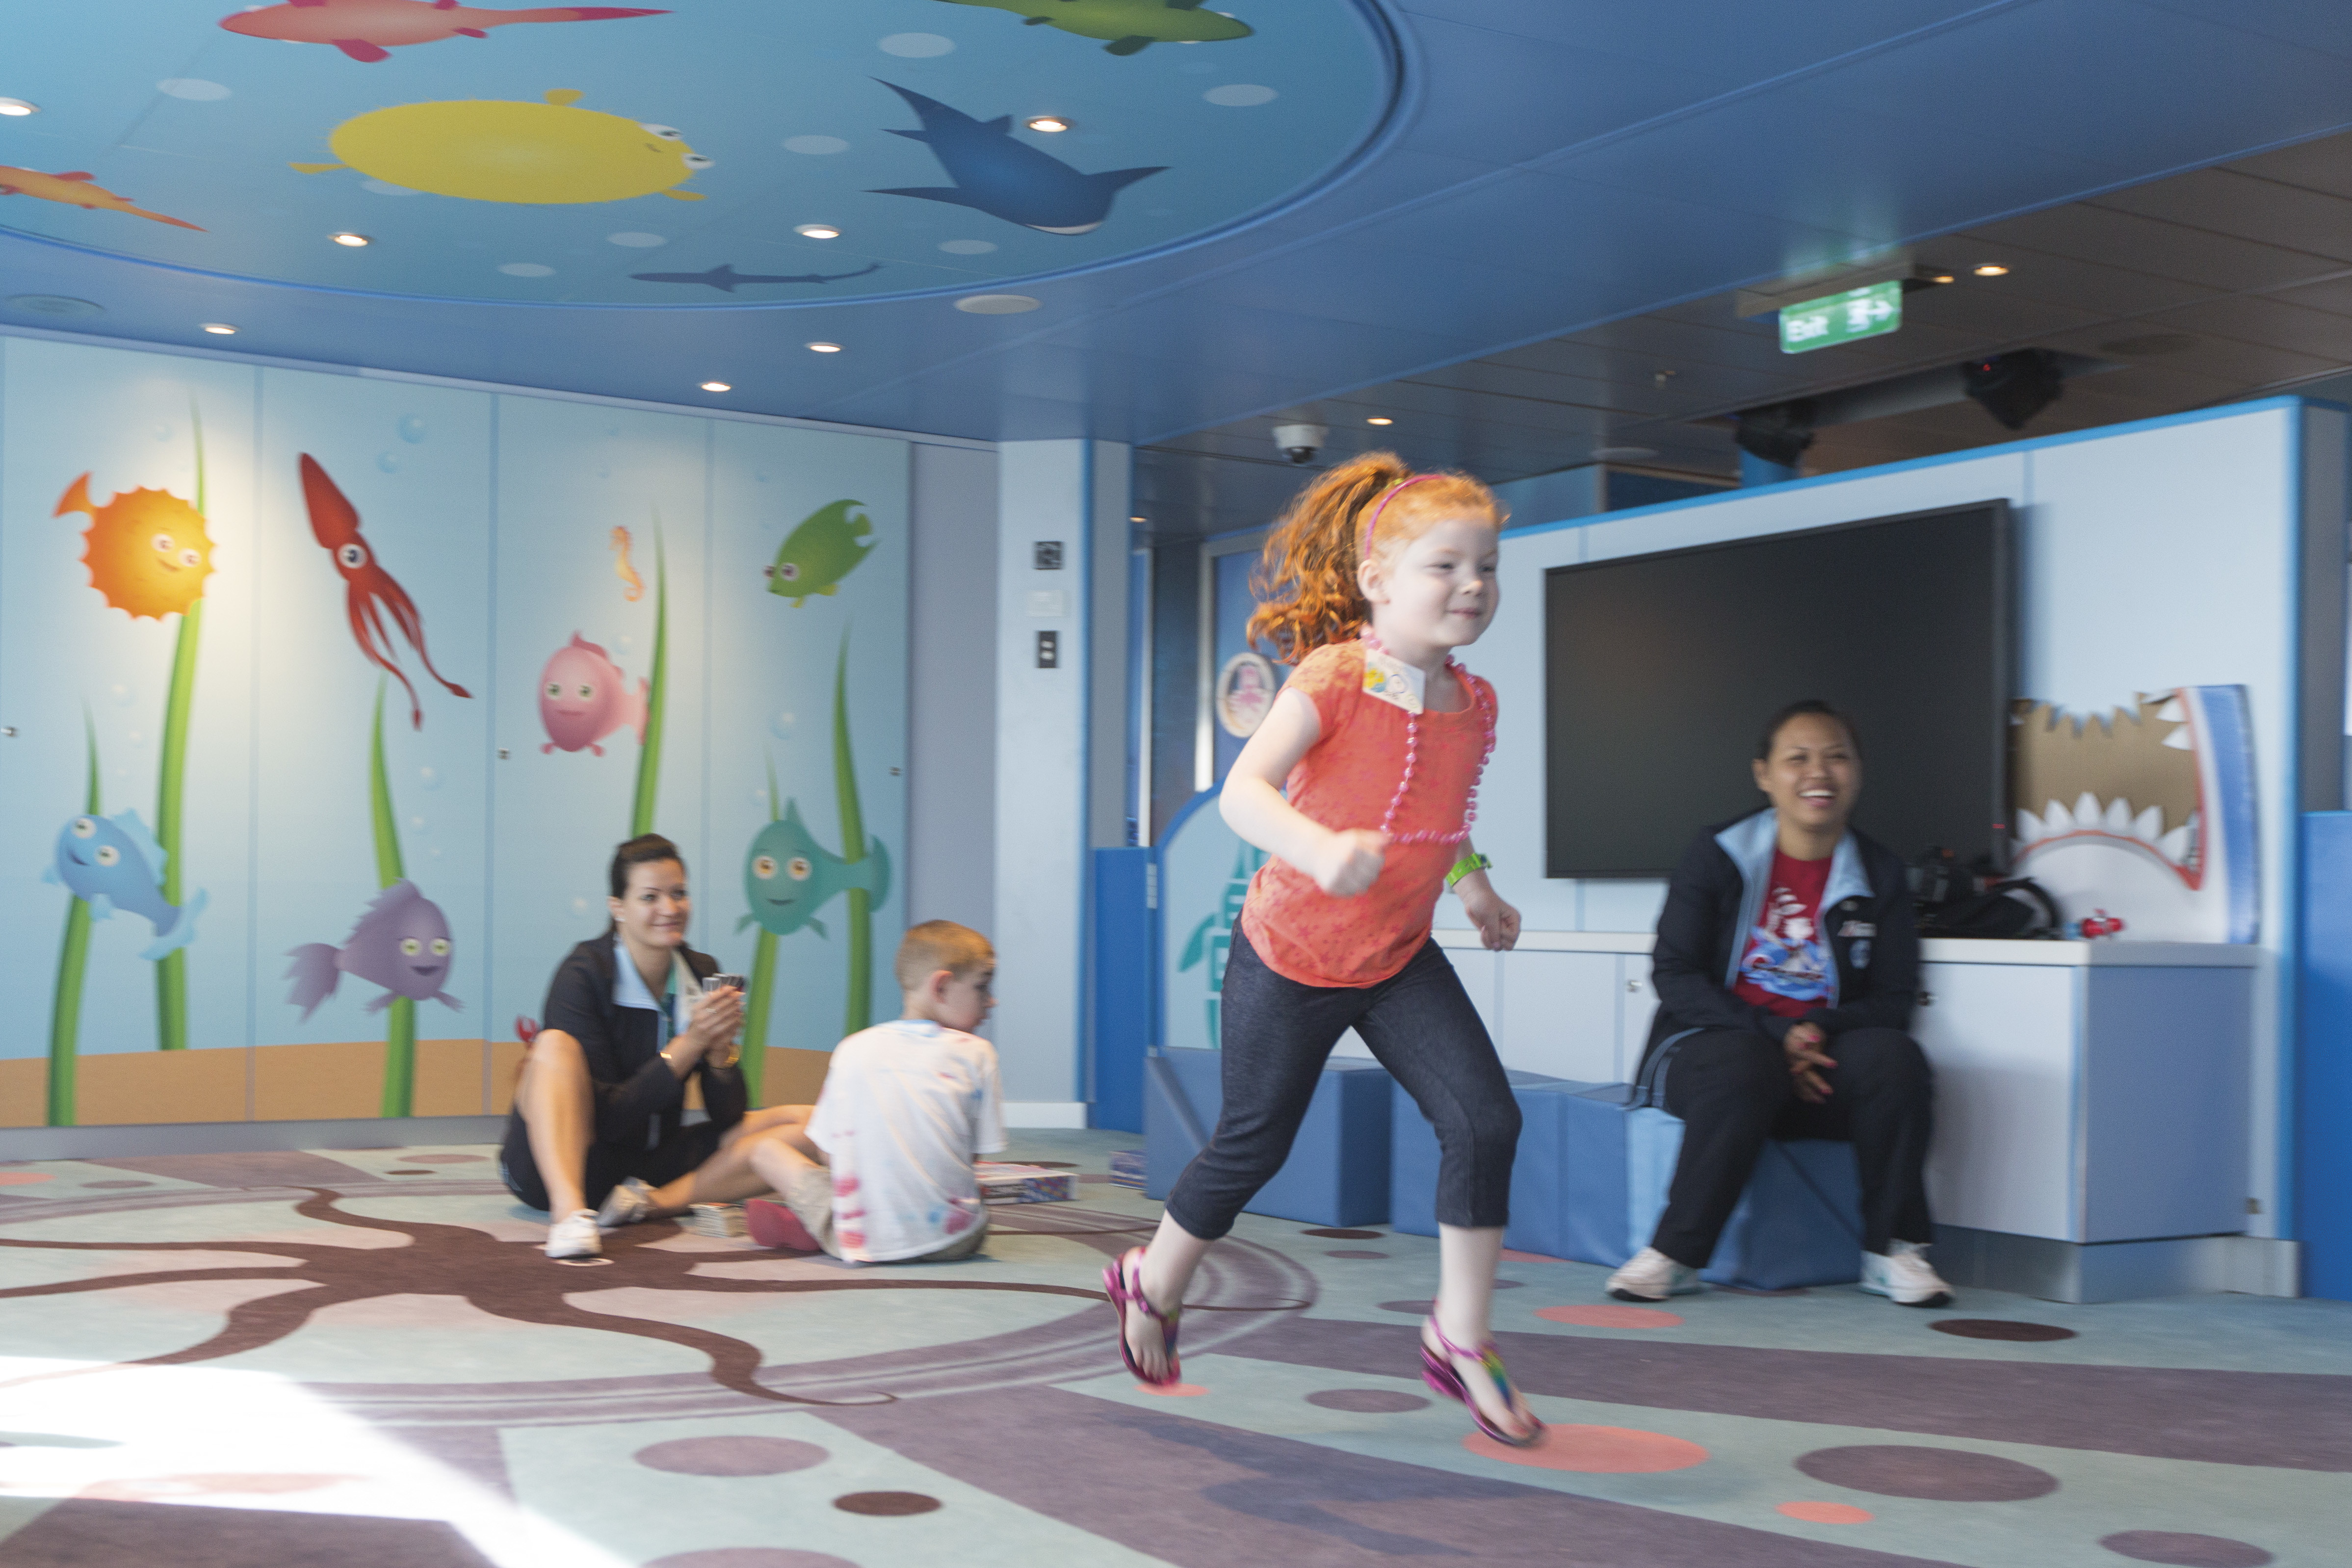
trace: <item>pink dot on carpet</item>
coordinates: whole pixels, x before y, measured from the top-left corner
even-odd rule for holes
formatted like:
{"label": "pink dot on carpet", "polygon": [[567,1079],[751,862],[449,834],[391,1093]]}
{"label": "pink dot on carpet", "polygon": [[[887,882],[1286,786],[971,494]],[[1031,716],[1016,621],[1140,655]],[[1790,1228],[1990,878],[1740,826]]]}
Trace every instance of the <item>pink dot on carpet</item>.
{"label": "pink dot on carpet", "polygon": [[50,1182],[56,1179],[53,1173],[17,1170],[0,1170],[0,1185],[26,1185]]}
{"label": "pink dot on carpet", "polygon": [[1163,1397],[1189,1397],[1205,1394],[1208,1391],[1205,1386],[1181,1383],[1168,1384],[1152,1384],[1139,1383],[1135,1385],[1139,1392]]}
{"label": "pink dot on carpet", "polygon": [[1684,1320],[1680,1315],[1664,1310],[1630,1305],[1585,1304],[1550,1307],[1538,1310],[1535,1316],[1547,1321],[1586,1327],[1654,1330],[1682,1326]]}
{"label": "pink dot on carpet", "polygon": [[1776,1511],[1787,1517],[1807,1522],[1837,1524],[1868,1522],[1875,1517],[1870,1510],[1851,1505],[1822,1501],[1793,1501],[1777,1505]]}
{"label": "pink dot on carpet", "polygon": [[1559,1262],[1564,1260],[1554,1257],[1507,1248],[1499,1254],[1504,1260],[1520,1262]]}
{"label": "pink dot on carpet", "polygon": [[704,1476],[740,1477],[783,1474],[822,1464],[830,1456],[823,1447],[797,1440],[759,1436],[712,1436],[671,1439],[639,1449],[632,1456],[637,1464],[667,1472]]}
{"label": "pink dot on carpet", "polygon": [[1703,1446],[1666,1435],[1613,1426],[1555,1424],[1532,1447],[1512,1447],[1475,1431],[1462,1441],[1471,1453],[1517,1465],[1591,1474],[1626,1474],[1662,1472],[1691,1468],[1707,1461],[1708,1452]]}

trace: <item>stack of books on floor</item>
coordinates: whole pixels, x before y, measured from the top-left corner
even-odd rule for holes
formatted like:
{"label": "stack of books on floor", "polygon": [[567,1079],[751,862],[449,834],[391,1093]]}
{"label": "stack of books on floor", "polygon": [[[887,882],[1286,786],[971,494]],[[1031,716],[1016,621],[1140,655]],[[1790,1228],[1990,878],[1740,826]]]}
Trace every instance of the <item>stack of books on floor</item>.
{"label": "stack of books on floor", "polygon": [[1146,1151],[1139,1149],[1116,1152],[1110,1156],[1110,1180],[1113,1184],[1140,1190],[1145,1186]]}
{"label": "stack of books on floor", "polygon": [[974,1168],[983,1199],[990,1203],[1032,1203],[1066,1201],[1072,1198],[1074,1183],[1070,1172],[1029,1165],[979,1161]]}

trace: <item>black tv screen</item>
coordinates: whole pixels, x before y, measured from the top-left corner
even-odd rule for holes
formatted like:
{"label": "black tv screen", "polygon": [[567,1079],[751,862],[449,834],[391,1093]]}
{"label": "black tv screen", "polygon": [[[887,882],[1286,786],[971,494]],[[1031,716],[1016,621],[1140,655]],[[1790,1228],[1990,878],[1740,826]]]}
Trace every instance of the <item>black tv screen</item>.
{"label": "black tv screen", "polygon": [[1790,701],[1818,697],[1853,716],[1859,732],[1864,782],[1853,824],[1907,859],[1934,846],[2006,865],[2008,729],[2013,664],[2010,510],[1998,500],[1762,538],[1553,568],[1546,574],[1547,875],[1577,878],[1654,878],[1668,874],[1696,830],[1763,806],[1749,768],[1763,721]]}

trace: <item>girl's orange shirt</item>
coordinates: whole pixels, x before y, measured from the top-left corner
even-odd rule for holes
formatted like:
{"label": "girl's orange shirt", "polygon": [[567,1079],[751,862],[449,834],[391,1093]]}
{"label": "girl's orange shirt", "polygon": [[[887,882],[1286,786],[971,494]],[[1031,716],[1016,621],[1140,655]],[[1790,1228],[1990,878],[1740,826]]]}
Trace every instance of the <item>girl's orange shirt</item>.
{"label": "girl's orange shirt", "polygon": [[[1445,875],[1464,851],[1460,843],[1391,843],[1373,888],[1347,900],[1328,895],[1304,872],[1279,858],[1270,859],[1254,877],[1240,919],[1252,948],[1276,973],[1300,984],[1322,987],[1367,987],[1397,973],[1428,939]],[[1379,829],[1404,768],[1409,716],[1402,708],[1364,692],[1365,646],[1351,641],[1320,647],[1304,658],[1286,686],[1314,701],[1320,723],[1320,738],[1295,767],[1285,785],[1289,805],[1332,830]],[[1486,731],[1474,698],[1458,711],[1422,713],[1415,774],[1391,832],[1458,831],[1484,752]],[[1470,675],[1491,705],[1493,687]]]}

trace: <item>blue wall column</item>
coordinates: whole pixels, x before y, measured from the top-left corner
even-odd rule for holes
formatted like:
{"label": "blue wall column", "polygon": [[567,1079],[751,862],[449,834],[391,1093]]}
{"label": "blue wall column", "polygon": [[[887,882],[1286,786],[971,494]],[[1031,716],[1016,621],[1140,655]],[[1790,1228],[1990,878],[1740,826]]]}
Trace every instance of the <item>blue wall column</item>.
{"label": "blue wall column", "polygon": [[1741,487],[1748,488],[1786,482],[1800,478],[1800,470],[1794,466],[1773,463],[1743,449],[1740,453],[1739,481]]}

